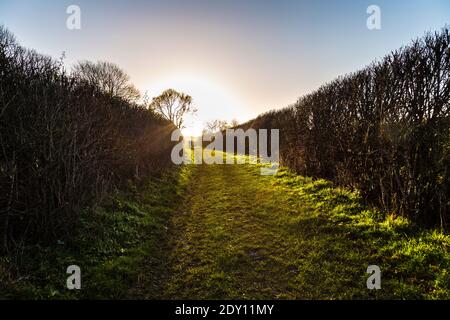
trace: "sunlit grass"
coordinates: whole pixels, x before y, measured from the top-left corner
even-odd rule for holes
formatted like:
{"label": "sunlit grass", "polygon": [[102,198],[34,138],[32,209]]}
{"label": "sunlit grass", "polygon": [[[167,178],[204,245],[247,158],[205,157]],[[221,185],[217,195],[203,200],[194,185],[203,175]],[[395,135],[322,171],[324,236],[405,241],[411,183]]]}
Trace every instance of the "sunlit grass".
{"label": "sunlit grass", "polygon": [[[7,270],[8,261],[0,262],[0,275],[5,287],[4,297],[35,298],[115,298],[256,299],[423,299],[450,298],[450,237],[437,231],[421,229],[405,218],[381,212],[364,204],[358,192],[336,187],[329,181],[298,176],[286,168],[281,168],[273,176],[262,176],[260,169],[262,164],[246,164],[238,165],[187,165],[175,168],[159,177],[154,177],[139,187],[130,186],[127,191],[118,192],[102,206],[88,211],[83,215],[82,228],[72,242],[51,247],[27,248],[27,261],[22,261],[21,280]],[[65,289],[65,268],[71,264],[79,264],[83,271],[82,290],[76,292]],[[366,267],[372,264],[380,266],[382,273],[382,290],[368,290],[366,286]]]}
{"label": "sunlit grass", "polygon": [[[196,183],[191,191],[185,214],[174,217],[175,235],[173,242],[174,250],[171,256],[174,277],[168,282],[165,298],[202,298],[305,299],[361,299],[450,298],[448,237],[435,231],[420,230],[405,218],[385,214],[364,205],[358,192],[335,187],[328,181],[297,176],[283,167],[275,176],[261,176],[258,165],[225,166],[221,165],[198,166],[193,176]],[[366,269],[369,264],[378,264],[382,271],[382,289],[373,291],[366,289]]]}

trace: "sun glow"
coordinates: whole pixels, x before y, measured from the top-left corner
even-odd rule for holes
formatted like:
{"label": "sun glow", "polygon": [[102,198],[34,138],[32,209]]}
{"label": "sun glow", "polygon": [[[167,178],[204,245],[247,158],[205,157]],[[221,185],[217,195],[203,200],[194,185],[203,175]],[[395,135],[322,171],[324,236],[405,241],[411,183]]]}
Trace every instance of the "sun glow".
{"label": "sun glow", "polygon": [[217,119],[225,120],[229,121],[235,119],[239,121],[243,121],[251,117],[245,113],[246,109],[241,100],[237,96],[233,96],[229,90],[206,77],[201,77],[181,74],[167,77],[160,81],[149,85],[146,90],[150,98],[160,94],[165,90],[171,88],[189,95],[193,97],[193,104],[198,110],[197,114],[186,117],[185,126],[182,130],[183,134],[189,136],[197,136],[201,134],[205,122]]}

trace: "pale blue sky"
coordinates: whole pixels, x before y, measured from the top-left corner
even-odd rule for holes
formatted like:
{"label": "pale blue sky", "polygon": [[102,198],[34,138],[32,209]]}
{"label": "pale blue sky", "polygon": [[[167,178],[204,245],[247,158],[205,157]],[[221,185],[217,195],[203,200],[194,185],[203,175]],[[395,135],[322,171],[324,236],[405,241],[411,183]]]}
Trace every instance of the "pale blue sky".
{"label": "pale blue sky", "polygon": [[[112,61],[118,64],[127,71],[138,88],[155,96],[165,86],[176,86],[192,95],[200,110],[195,125],[214,118],[245,120],[269,109],[283,107],[338,75],[354,71],[428,31],[438,30],[450,21],[450,0],[361,0],[323,1],[205,0],[124,1],[112,0],[91,1],[79,0],[43,0],[39,1],[13,0],[0,0],[0,23],[9,28],[23,45],[56,57],[65,51],[67,56],[66,63],[70,65],[80,59]],[[66,8],[73,3],[81,7],[82,30],[67,30],[66,25]],[[382,30],[372,31],[366,28],[367,6],[375,4],[381,8]]]}

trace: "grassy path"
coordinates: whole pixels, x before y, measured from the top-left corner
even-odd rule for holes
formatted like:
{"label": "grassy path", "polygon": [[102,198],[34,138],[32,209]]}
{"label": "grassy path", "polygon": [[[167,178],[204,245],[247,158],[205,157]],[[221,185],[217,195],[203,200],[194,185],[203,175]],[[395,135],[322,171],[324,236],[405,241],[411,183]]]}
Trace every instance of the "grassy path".
{"label": "grassy path", "polygon": [[[418,231],[404,219],[376,220],[377,214],[361,205],[357,194],[333,187],[330,183],[322,180],[313,181],[282,170],[276,176],[260,176],[258,167],[250,165],[194,165],[185,203],[169,224],[169,237],[166,281],[160,298],[211,299],[301,299],[382,298],[424,298],[449,297],[449,276],[447,272],[449,265],[449,238],[436,233]],[[381,290],[367,290],[366,285],[366,269],[369,264],[379,265],[383,273]]]}
{"label": "grassy path", "polygon": [[[174,167],[135,186],[116,192],[100,206],[85,211],[78,230],[69,241],[47,246],[31,245],[24,247],[24,254],[0,260],[0,298],[43,299],[162,299],[241,299],[369,299],[373,298],[412,299],[450,299],[450,237],[439,232],[417,228],[406,219],[383,215],[363,205],[357,193],[334,187],[330,182],[301,177],[281,168],[275,176],[261,176],[258,165],[197,165]],[[67,290],[66,285],[66,267],[73,264],[79,265],[83,271],[82,290]],[[366,289],[367,267],[372,264],[378,265],[382,270],[381,290]]]}
{"label": "grassy path", "polygon": [[262,182],[257,170],[249,170],[250,166],[200,166],[195,174],[186,209],[181,215],[175,217],[173,223],[175,235],[173,241],[174,251],[172,255],[173,276],[168,286],[167,297],[192,298],[249,298],[280,297],[290,290],[290,281],[295,272],[283,256],[295,242],[288,241],[283,226],[279,224],[275,199],[278,195],[270,188],[266,188]]}

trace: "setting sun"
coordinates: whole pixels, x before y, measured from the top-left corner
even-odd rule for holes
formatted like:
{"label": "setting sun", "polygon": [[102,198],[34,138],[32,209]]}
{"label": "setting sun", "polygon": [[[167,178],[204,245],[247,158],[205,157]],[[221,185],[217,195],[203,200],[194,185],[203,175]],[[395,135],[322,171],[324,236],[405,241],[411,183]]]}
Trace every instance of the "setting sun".
{"label": "setting sun", "polygon": [[162,93],[166,89],[171,88],[190,95],[193,99],[193,105],[199,110],[196,114],[187,117],[185,128],[181,129],[184,135],[200,136],[205,122],[216,119],[227,120],[235,119],[239,121],[245,120],[248,116],[245,111],[246,109],[244,104],[239,97],[225,87],[212,80],[207,77],[184,74],[173,75],[168,76],[161,81],[149,85],[144,90],[150,98],[154,97]]}

